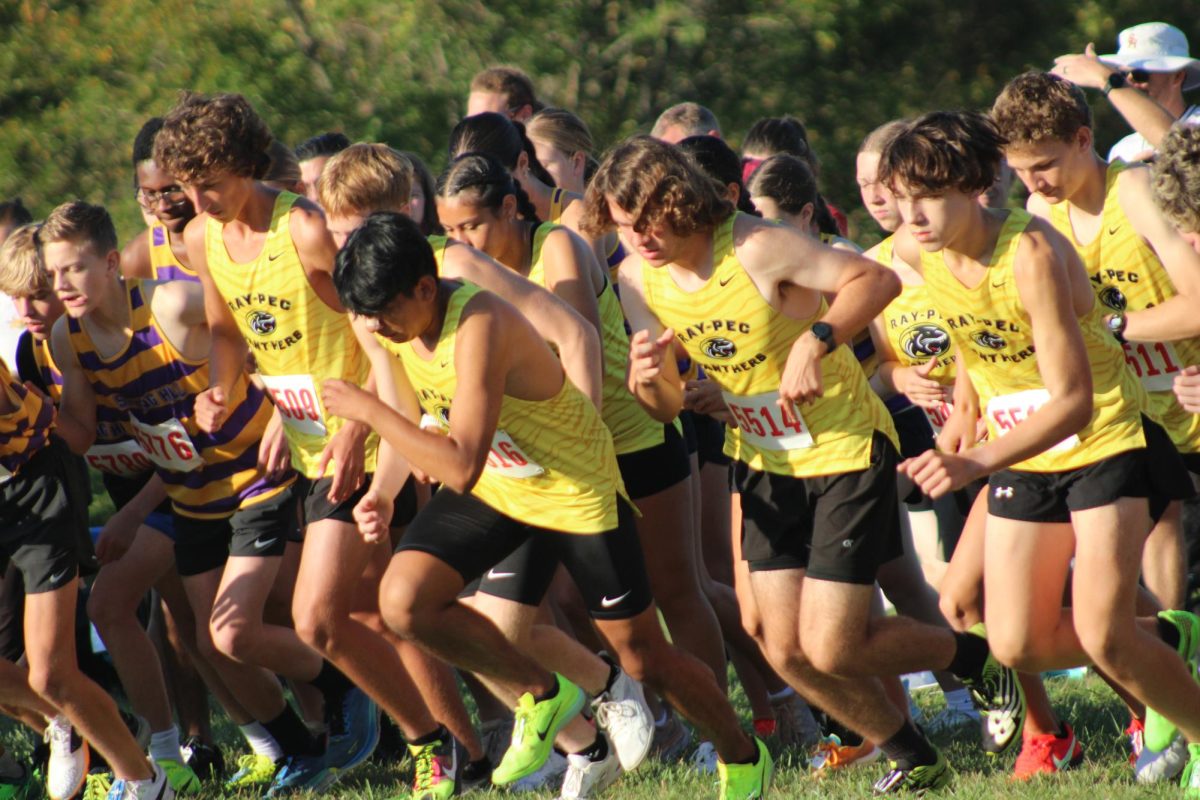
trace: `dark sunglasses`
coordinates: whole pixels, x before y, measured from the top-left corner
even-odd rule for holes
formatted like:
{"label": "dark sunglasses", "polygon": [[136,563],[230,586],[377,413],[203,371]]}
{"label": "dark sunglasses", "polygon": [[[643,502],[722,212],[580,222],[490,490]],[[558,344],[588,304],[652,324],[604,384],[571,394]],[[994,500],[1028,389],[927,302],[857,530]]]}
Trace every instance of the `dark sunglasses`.
{"label": "dark sunglasses", "polygon": [[1125,71],[1126,78],[1130,81],[1137,83],[1145,83],[1149,81],[1151,73],[1144,69],[1136,68]]}

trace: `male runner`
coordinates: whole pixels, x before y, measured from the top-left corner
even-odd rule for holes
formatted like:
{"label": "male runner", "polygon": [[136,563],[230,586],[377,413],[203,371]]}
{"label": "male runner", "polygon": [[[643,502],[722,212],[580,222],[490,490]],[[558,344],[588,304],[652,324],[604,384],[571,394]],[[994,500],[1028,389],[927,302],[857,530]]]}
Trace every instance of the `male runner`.
{"label": "male runner", "polygon": [[498,65],[484,69],[474,75],[470,84],[466,116],[471,116],[488,111],[500,113],[517,122],[525,122],[535,113],[543,108],[543,104],[539,102],[531,79],[524,71],[514,66]]}
{"label": "male runner", "polygon": [[[899,281],[889,270],[853,254],[823,246],[797,230],[737,213],[680,151],[650,137],[635,137],[611,150],[589,186],[585,222],[594,231],[615,223],[623,239],[637,250],[621,266],[621,298],[633,329],[629,385],[653,416],[669,420],[681,409],[682,393],[671,348],[677,340],[721,389],[738,426],[727,433],[726,452],[736,459],[734,475],[744,519],[742,553],[750,566],[751,586],[761,612],[764,649],[775,670],[810,699],[883,749],[892,761],[892,771],[875,785],[878,792],[939,788],[951,781],[951,768],[914,725],[886,699],[877,676],[946,667],[976,688],[1005,748],[1018,741],[1025,705],[1011,673],[994,662],[981,635],[955,633],[901,617],[871,618],[877,567],[899,554],[894,429],[845,340],[865,327],[899,291]],[[837,293],[828,306],[821,293]]]}
{"label": "male runner", "polygon": [[[1200,419],[1181,408],[1172,391],[1174,378],[1184,366],[1200,363],[1200,341],[1195,340],[1194,309],[1200,298],[1200,257],[1154,207],[1148,169],[1118,160],[1106,164],[1093,149],[1091,112],[1081,89],[1060,77],[1031,71],[1011,80],[993,103],[992,117],[1005,141],[1005,158],[1030,192],[1027,210],[1051,223],[1076,249],[1113,330],[1124,340],[1125,359],[1149,395],[1149,413],[1162,424],[1191,470],[1200,474]],[[1146,543],[1143,568],[1146,584],[1164,608],[1182,608],[1186,592],[1186,558],[1180,519],[1180,504],[1158,501],[1150,506],[1156,525]]]}
{"label": "male runner", "polygon": [[342,132],[327,132],[313,136],[295,147],[294,154],[299,164],[305,196],[314,202],[318,202],[318,190],[319,180],[328,161],[333,156],[350,146],[351,140]]}
{"label": "male runner", "polygon": [[135,196],[142,210],[156,219],[148,229],[134,238],[122,251],[122,273],[128,277],[151,278],[158,280],[197,280],[195,273],[189,266],[183,232],[196,213],[192,204],[175,179],[164,171],[153,159],[153,141],[163,123],[162,117],[154,117],[147,121],[139,131],[134,141],[132,159],[136,185]]}
{"label": "male runner", "polygon": [[[934,498],[983,476],[989,476],[985,563],[986,616],[990,643],[1003,662],[1031,672],[1092,662],[1137,699],[1162,713],[1192,739],[1200,726],[1200,690],[1194,679],[1200,620],[1187,612],[1167,611],[1141,625],[1134,615],[1141,551],[1151,523],[1146,497],[1171,491],[1180,463],[1164,432],[1141,414],[1146,398],[1103,319],[1103,312],[1074,248],[1049,224],[1022,210],[984,210],[976,198],[992,184],[1005,141],[991,122],[980,114],[935,112],[910,123],[883,151],[879,178],[895,192],[902,216],[916,243],[899,241],[901,258],[920,265],[929,293],[949,327],[960,354],[953,413],[940,440],[946,451],[928,451],[900,467]],[[990,433],[987,443],[974,448],[976,420],[982,411]],[[1072,609],[1061,607],[1073,558]]]}
{"label": "male runner", "polygon": [[599,630],[612,644],[628,673],[658,690],[714,740],[722,759],[722,797],[760,797],[770,784],[771,760],[764,746],[744,734],[709,669],[665,642],[648,588],[629,504],[625,501],[610,436],[593,404],[565,378],[562,366],[537,331],[506,302],[471,285],[437,278],[435,254],[412,221],[398,214],[377,213],[352,235],[339,254],[335,283],[346,307],[367,321],[355,331],[365,338],[372,331],[388,351],[394,380],[379,387],[388,404],[345,382],[330,381],[323,388],[326,401],[337,412],[372,421],[384,437],[412,466],[443,484],[404,535],[380,591],[387,624],[446,660],[485,677],[519,699],[511,747],[492,777],[501,786],[535,772],[548,757],[554,737],[576,717],[584,702],[582,690],[515,651],[491,622],[455,599],[463,587],[528,540],[564,563],[580,587]]}
{"label": "male runner", "polygon": [[[54,329],[54,349],[64,375],[63,414],[77,421],[91,435],[72,446],[85,450],[92,436],[135,439],[172,502],[175,563],[198,621],[197,642],[239,704],[273,736],[290,760],[278,774],[273,792],[321,783],[325,776],[324,742],[316,740],[286,703],[275,673],[315,684],[332,704],[340,704],[349,687],[344,678],[283,625],[264,625],[262,619],[295,518],[294,472],[268,472],[259,465],[259,447],[273,411],[264,394],[242,373],[230,388],[230,416],[210,433],[198,428],[194,397],[208,385],[208,339],[201,286],[189,280],[158,283],[120,279],[115,231],[105,209],[76,201],[56,208],[37,233],[43,257],[68,314]],[[142,594],[171,564],[139,552],[118,560],[111,568],[129,582],[142,582]],[[128,684],[151,678],[161,683],[161,673],[128,672],[128,652],[117,661]],[[180,769],[177,731],[169,763]],[[136,645],[141,656],[150,643],[123,639],[123,646]],[[318,776],[312,782],[299,776],[309,769]],[[149,568],[149,575],[129,568],[139,564]]]}
{"label": "male runner", "polygon": [[[454,741],[429,711],[392,643],[379,632],[377,582],[388,556],[385,545],[364,542],[355,529],[352,510],[364,491],[364,477],[374,471],[377,441],[365,425],[328,415],[318,397],[317,383],[330,377],[370,386],[370,365],[356,342],[330,279],[335,248],[318,208],[305,199],[267,187],[255,179],[267,169],[271,133],[241,95],[187,95],[168,116],[155,142],[155,160],[178,178],[200,214],[185,230],[189,258],[202,281],[208,323],[211,329],[210,387],[196,398],[196,413],[202,427],[215,430],[232,413],[227,399],[240,376],[248,348],[252,347],[260,374],[281,413],[294,467],[304,476],[304,546],[292,607],[297,632],[394,718],[417,757],[419,782],[438,756],[453,752]],[[377,723],[359,751],[369,754],[379,733]],[[487,778],[468,769],[461,777],[468,784]],[[411,492],[400,497],[410,507],[416,500]],[[437,791],[455,790],[454,780]]]}

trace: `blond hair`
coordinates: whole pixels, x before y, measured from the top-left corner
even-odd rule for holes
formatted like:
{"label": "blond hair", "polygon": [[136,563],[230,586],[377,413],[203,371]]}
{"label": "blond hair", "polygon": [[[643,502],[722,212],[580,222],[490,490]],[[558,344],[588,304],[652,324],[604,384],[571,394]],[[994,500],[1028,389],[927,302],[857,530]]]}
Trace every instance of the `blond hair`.
{"label": "blond hair", "polygon": [[52,281],[41,260],[36,239],[38,224],[25,224],[15,229],[0,247],[0,292],[14,298],[32,296],[52,289]]}
{"label": "blond hair", "polygon": [[329,158],[318,182],[319,203],[329,216],[345,216],[383,210],[399,212],[411,199],[413,170],[411,162],[395,149],[380,143],[357,143]]}
{"label": "blond hair", "polygon": [[1162,214],[1182,232],[1200,232],[1200,128],[1178,123],[1173,126],[1164,139],[1151,168],[1151,174],[1154,202]]}

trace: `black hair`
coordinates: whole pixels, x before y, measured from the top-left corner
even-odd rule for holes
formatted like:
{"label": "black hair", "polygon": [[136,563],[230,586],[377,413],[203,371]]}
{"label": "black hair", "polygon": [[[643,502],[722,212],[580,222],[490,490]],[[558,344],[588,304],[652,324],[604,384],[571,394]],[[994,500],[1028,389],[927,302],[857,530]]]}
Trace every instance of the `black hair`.
{"label": "black hair", "polygon": [[24,205],[20,196],[0,202],[0,224],[10,225],[14,228],[18,226],[33,223],[33,217],[31,213]]}
{"label": "black hair", "polygon": [[462,119],[452,130],[449,143],[449,155],[451,160],[467,152],[484,152],[494,157],[510,172],[516,169],[521,152],[526,153],[530,170],[539,181],[551,187],[556,185],[554,180],[537,158],[535,148],[526,135],[522,124],[496,112],[484,112]]}
{"label": "black hair", "polygon": [[520,185],[496,158],[484,152],[468,152],[457,157],[437,179],[437,197],[449,199],[468,191],[474,192],[476,205],[491,209],[499,209],[506,195],[516,196],[518,212],[522,218],[537,225],[540,221],[536,209]]}
{"label": "black hair", "polygon": [[770,198],[787,214],[798,214],[810,202],[813,206],[813,220],[822,233],[840,235],[837,225],[818,189],[816,177],[805,159],[789,154],[777,154],[766,159],[754,170],[749,179],[753,194]]}
{"label": "black hair", "polygon": [[742,180],[740,159],[736,152],[720,138],[709,135],[688,136],[676,145],[692,158],[701,171],[721,184],[723,189],[735,183],[739,190],[737,210],[756,216],[761,216],[751,201],[747,189]]}
{"label": "black hair", "polygon": [[351,143],[350,139],[342,132],[326,132],[312,137],[297,145],[293,151],[297,161],[306,161],[317,157],[334,155],[349,147]]}
{"label": "black hair", "polygon": [[337,253],[333,278],[340,302],[351,313],[372,317],[380,316],[398,295],[411,296],[419,280],[426,276],[437,277],[437,264],[431,246],[415,222],[405,215],[388,211],[371,213],[360,227],[353,231],[342,248]]}
{"label": "black hair", "polygon": [[767,157],[780,154],[788,154],[804,159],[809,165],[814,175],[819,177],[820,169],[819,162],[809,143],[805,126],[800,120],[788,115],[781,117],[765,117],[756,121],[745,136],[742,146],[743,152],[759,154]]}
{"label": "black hair", "polygon": [[153,159],[153,151],[154,141],[159,131],[163,126],[165,120],[161,117],[152,117],[145,122],[135,137],[132,152],[132,164],[135,169],[140,163]]}

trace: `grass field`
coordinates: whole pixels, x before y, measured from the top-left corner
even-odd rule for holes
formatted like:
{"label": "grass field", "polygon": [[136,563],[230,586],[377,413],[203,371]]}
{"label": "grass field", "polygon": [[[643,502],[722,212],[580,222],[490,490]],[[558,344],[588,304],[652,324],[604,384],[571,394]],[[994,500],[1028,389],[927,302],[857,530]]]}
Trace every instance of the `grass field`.
{"label": "grass field", "polygon": [[[1049,691],[1061,716],[1073,724],[1084,746],[1085,763],[1077,770],[1056,777],[1013,785],[1008,778],[1014,758],[988,759],[966,735],[962,741],[937,741],[959,772],[951,792],[944,793],[955,798],[1069,798],[1073,800],[1107,800],[1111,798],[1181,797],[1179,786],[1167,783],[1148,787],[1135,784],[1127,760],[1123,730],[1128,720],[1123,707],[1099,679],[1092,677],[1082,680],[1053,679]],[[665,765],[650,760],[632,775],[627,775],[603,796],[616,800],[702,800],[716,797],[715,777],[698,775],[684,764]],[[783,798],[819,797],[834,800],[870,797],[872,784],[886,769],[881,761],[857,771],[849,771],[818,782],[809,776],[801,760],[792,753],[777,754],[776,782],[770,797]],[[399,764],[372,762],[358,769],[322,796],[360,800],[382,800],[409,797],[410,766],[407,762]],[[240,743],[229,724],[222,724],[219,734],[230,764]],[[936,691],[918,691],[917,702],[927,714],[942,708],[942,698]],[[233,794],[206,787],[203,798],[247,798],[250,794]],[[472,794],[480,800],[515,796],[510,793],[497,790]],[[519,795],[528,798],[555,798],[555,791]],[[3,741],[13,745],[15,733],[10,728]],[[741,708],[746,710],[739,691],[734,692]],[[17,745],[13,751],[27,753],[27,747]]]}

